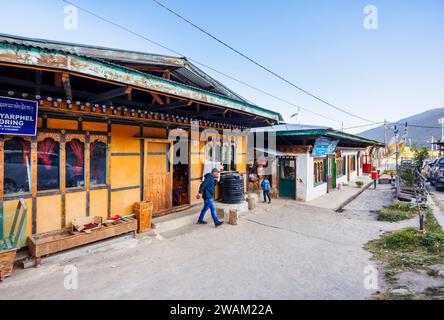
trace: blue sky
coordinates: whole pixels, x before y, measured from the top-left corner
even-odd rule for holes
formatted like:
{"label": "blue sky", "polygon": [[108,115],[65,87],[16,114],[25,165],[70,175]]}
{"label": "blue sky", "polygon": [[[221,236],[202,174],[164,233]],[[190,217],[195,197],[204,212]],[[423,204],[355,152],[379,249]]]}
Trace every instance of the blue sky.
{"label": "blue sky", "polygon": [[[430,109],[444,106],[444,0],[387,0],[383,1],[339,0],[226,0],[222,1],[188,0],[160,0],[170,7],[251,57],[300,86],[334,104],[363,117],[377,121],[392,121]],[[355,126],[368,123],[337,111],[303,94],[240,57],[164,10],[150,0],[104,1],[71,0],[73,2],[167,46],[183,54],[303,107],[338,120],[330,121],[305,111],[300,115],[303,123],[332,126],[336,128]],[[170,53],[83,12],[79,12],[79,29],[65,30],[63,8],[67,5],[60,0],[12,1],[0,0],[0,32],[12,34],[165,54]],[[297,109],[208,70],[204,70],[252,102],[279,112],[291,123],[290,117]],[[362,26],[365,15],[363,10],[366,5],[376,5],[379,15],[379,29],[367,30]],[[354,129],[349,132],[358,132],[363,129]]]}

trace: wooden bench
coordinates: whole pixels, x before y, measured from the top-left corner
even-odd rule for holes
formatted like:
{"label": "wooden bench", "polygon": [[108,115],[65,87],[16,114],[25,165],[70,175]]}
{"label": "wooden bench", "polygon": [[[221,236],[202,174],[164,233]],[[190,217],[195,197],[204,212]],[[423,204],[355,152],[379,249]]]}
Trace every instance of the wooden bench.
{"label": "wooden bench", "polygon": [[29,236],[27,239],[27,245],[31,255],[35,260],[36,267],[40,265],[42,257],[60,252],[113,237],[129,233],[133,233],[134,237],[136,236],[137,228],[137,220],[132,218],[128,218],[127,221],[122,221],[118,224],[102,227],[89,233],[81,232],[72,233],[70,229],[66,229],[37,235]]}

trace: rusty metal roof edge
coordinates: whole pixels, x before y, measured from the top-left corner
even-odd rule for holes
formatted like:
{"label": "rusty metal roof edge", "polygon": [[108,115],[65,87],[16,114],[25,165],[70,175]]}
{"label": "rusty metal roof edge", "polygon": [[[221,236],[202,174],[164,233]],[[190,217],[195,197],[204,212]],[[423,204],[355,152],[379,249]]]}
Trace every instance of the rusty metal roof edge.
{"label": "rusty metal roof edge", "polygon": [[132,50],[119,49],[106,47],[66,42],[43,39],[36,38],[32,38],[0,33],[0,41],[33,47],[52,50],[63,51],[68,53],[108,62],[110,62],[106,59],[128,63],[152,64],[157,65],[162,65],[179,68],[186,68],[191,72],[204,79],[213,85],[220,93],[225,94],[229,97],[246,102],[248,101],[194,65],[187,57],[183,57],[155,54]]}
{"label": "rusty metal roof edge", "polygon": [[[212,101],[187,97],[198,102],[205,102],[261,116],[279,122],[283,117],[277,112],[241,101],[235,100],[222,95],[201,89],[189,86],[176,82],[151,75],[111,63],[100,59],[92,58],[61,50],[50,49],[22,44],[12,43],[6,40],[0,41],[0,49],[4,51],[12,48],[17,55],[20,46],[24,50],[35,51],[39,54],[49,52],[64,55],[68,55],[74,58],[82,60],[87,63],[99,64],[104,68],[108,67],[118,72],[129,73],[130,75],[144,78],[148,81],[156,82],[165,85],[170,89],[178,88],[182,90],[191,91],[192,94],[201,94],[213,98]],[[39,64],[31,59],[26,62],[22,63],[17,60],[15,63],[21,64],[34,65],[44,67],[50,67],[58,69],[64,69],[56,66],[43,66]],[[140,86],[143,88],[152,90],[158,92],[171,94],[171,92],[166,91],[161,91],[160,88],[148,88]],[[76,72],[86,74],[83,70],[71,70],[66,66],[67,70]],[[110,80],[110,79],[96,74],[95,77]],[[131,84],[121,80],[114,80],[126,84]],[[220,102],[221,99],[225,103]],[[132,84],[137,87],[137,84]]]}

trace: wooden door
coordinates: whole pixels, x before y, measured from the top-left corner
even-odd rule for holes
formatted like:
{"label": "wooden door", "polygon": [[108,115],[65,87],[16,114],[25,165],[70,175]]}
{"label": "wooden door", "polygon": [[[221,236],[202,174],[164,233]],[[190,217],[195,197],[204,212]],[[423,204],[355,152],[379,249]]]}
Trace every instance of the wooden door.
{"label": "wooden door", "polygon": [[296,161],[293,159],[280,159],[279,164],[279,196],[289,198],[296,199]]}
{"label": "wooden door", "polygon": [[331,158],[331,162],[332,172],[331,171],[332,177],[332,189],[336,189],[337,176],[336,159],[337,158],[333,158],[335,157]]}
{"label": "wooden door", "polygon": [[144,159],[144,200],[153,202],[153,215],[154,217],[162,215],[172,208],[172,165],[171,158],[172,146],[170,141],[146,139],[144,143],[145,158]]}

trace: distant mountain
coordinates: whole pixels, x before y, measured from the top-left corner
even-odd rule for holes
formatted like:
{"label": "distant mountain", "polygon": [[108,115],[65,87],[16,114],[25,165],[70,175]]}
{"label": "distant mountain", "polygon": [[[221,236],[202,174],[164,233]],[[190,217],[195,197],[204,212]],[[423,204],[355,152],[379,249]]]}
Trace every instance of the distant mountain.
{"label": "distant mountain", "polygon": [[[407,122],[409,126],[408,129],[408,138],[413,142],[417,141],[418,145],[427,146],[430,144],[426,141],[431,139],[432,135],[437,140],[441,140],[441,126],[438,122],[438,119],[444,117],[444,108],[438,108],[436,109],[432,109],[427,111],[398,121],[400,136],[402,135],[404,128],[404,123]],[[384,140],[384,125],[365,131],[358,135],[371,139],[383,142]],[[390,140],[393,134],[389,129],[388,134],[388,140]],[[434,127],[432,128],[428,128],[414,127],[419,126]]]}

